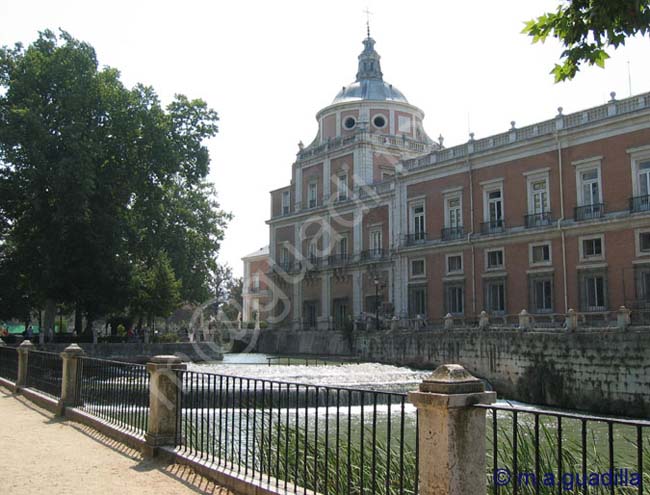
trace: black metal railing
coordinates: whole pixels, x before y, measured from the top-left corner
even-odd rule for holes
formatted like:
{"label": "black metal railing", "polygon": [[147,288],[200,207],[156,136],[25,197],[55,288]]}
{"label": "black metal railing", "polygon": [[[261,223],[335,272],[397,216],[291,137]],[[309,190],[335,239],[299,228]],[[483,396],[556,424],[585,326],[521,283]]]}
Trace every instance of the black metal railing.
{"label": "black metal railing", "polygon": [[650,195],[643,196],[632,197],[629,199],[630,207],[630,212],[634,213],[641,212],[646,212],[650,211]]}
{"label": "black metal railing", "polygon": [[365,250],[361,251],[360,256],[360,261],[372,261],[376,260],[377,261],[386,259],[388,256],[388,251],[380,248],[373,249]]}
{"label": "black metal railing", "polygon": [[547,226],[551,225],[552,221],[552,216],[550,211],[546,212],[526,215],[524,216],[525,224],[526,228],[533,228]]}
{"label": "black metal railing", "polygon": [[[488,484],[493,494],[549,494],[553,493],[634,494],[644,494],[650,485],[650,421],[621,419],[610,417],[589,416],[565,412],[545,411],[502,405],[481,406],[475,406],[487,409],[487,450],[489,478]],[[638,475],[638,482],[632,483],[632,475]],[[551,485],[551,476],[555,481]]]}
{"label": "black metal railing", "polygon": [[576,221],[581,221],[600,218],[604,215],[605,207],[604,203],[597,203],[599,204],[594,204],[575,207],[574,212],[574,217]]}
{"label": "black metal railing", "polygon": [[309,256],[306,260],[305,266],[307,270],[316,270],[320,269],[323,263],[323,261],[320,257],[314,256]]}
{"label": "black metal railing", "polygon": [[18,353],[16,349],[12,347],[0,347],[0,377],[6,379],[15,383],[17,379],[18,361]]}
{"label": "black metal railing", "polygon": [[30,350],[28,356],[26,383],[27,387],[32,388],[56,398],[60,398],[61,393],[62,373],[63,360],[59,354],[34,350]]}
{"label": "black metal railing", "polygon": [[441,230],[441,238],[443,241],[460,240],[464,238],[464,227],[460,226],[455,227],[446,227]]}
{"label": "black metal railing", "polygon": [[86,412],[114,425],[133,431],[138,434],[144,434],[147,429],[149,406],[149,391],[150,377],[144,365],[84,357],[79,359],[78,380],[77,385],[79,402],[78,406]]}
{"label": "black metal railing", "polygon": [[403,394],[303,384],[184,371],[179,371],[181,389],[177,420],[177,448],[183,453],[261,481],[289,493],[370,494],[417,494],[417,416]]}
{"label": "black metal railing", "polygon": [[428,240],[428,236],[426,232],[417,232],[415,233],[410,233],[405,235],[405,243],[407,246],[427,241]]}
{"label": "black metal railing", "polygon": [[339,254],[335,255],[328,255],[328,266],[342,266],[350,263],[353,260],[349,254]]}
{"label": "black metal railing", "polygon": [[505,231],[505,223],[503,219],[497,219],[481,223],[481,234],[493,234],[500,233]]}

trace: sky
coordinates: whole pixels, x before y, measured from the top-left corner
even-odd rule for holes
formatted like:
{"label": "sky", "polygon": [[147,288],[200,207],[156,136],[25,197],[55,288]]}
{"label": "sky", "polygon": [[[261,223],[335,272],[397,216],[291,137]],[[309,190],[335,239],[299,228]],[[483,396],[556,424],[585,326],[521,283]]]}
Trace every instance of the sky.
{"label": "sky", "polygon": [[385,80],[400,89],[411,103],[425,111],[424,128],[433,139],[442,134],[446,147],[466,142],[471,130],[477,139],[508,130],[512,120],[520,127],[553,117],[561,105],[565,114],[605,103],[613,90],[622,98],[632,95],[650,91],[649,38],[633,38],[621,49],[611,52],[605,70],[586,66],[572,82],[555,84],[549,72],[560,57],[561,46],[553,40],[533,45],[521,31],[525,21],[555,8],[559,0],[474,0],[438,2],[366,0],[292,1],[179,1],[113,0],[109,2],[75,1],[0,0],[0,45],[30,44],[42,29],[62,29],[95,47],[100,64],[120,69],[122,81],[129,87],[139,83],[153,86],[164,104],[178,93],[205,100],[220,116],[219,134],[207,142],[211,157],[210,180],[215,183],[221,207],[235,214],[220,250],[219,261],[230,264],[238,276],[243,272],[241,257],[268,243],[269,191],[289,184],[299,141],[309,144],[317,133],[316,113],[330,103],[341,87],[353,82],[366,28],[366,10],[370,10],[371,33],[379,53]]}

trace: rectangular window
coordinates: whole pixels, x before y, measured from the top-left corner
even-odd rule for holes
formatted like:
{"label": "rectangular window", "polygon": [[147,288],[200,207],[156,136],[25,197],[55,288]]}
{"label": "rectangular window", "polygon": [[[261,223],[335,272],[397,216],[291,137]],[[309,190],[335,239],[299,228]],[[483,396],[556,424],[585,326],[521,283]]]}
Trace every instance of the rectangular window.
{"label": "rectangular window", "polygon": [[412,229],[411,233],[413,234],[414,240],[424,240],[425,236],[425,213],[424,204],[419,204],[413,206],[411,210],[412,216]]}
{"label": "rectangular window", "polygon": [[550,244],[541,244],[537,245],[531,245],[531,264],[544,264],[550,262],[551,258],[550,248]]}
{"label": "rectangular window", "polygon": [[598,275],[594,275],[592,276],[585,276],[584,281],[585,287],[584,287],[586,299],[585,299],[587,311],[603,311],[606,309],[605,296],[605,277]]}
{"label": "rectangular window", "polygon": [[599,171],[598,167],[591,169],[580,171],[580,177],[582,196],[582,206],[593,205],[601,204],[601,202]]}
{"label": "rectangular window", "polygon": [[316,182],[313,182],[308,184],[308,206],[309,208],[313,208],[317,206],[317,204],[318,186]]}
{"label": "rectangular window", "polygon": [[282,196],[282,214],[285,215],[290,213],[290,191],[283,191]]}
{"label": "rectangular window", "polygon": [[641,232],[639,235],[639,248],[640,252],[645,253],[650,253],[650,232]]}
{"label": "rectangular window", "polygon": [[462,315],[464,312],[464,285],[461,284],[445,285],[445,312],[454,315]]}
{"label": "rectangular window", "polygon": [[317,243],[316,239],[313,239],[309,241],[308,248],[308,256],[309,260],[313,263],[317,260],[317,256],[318,250]]}
{"label": "rectangular window", "polygon": [[289,268],[289,250],[286,246],[281,248],[280,255],[280,266],[285,270]]}
{"label": "rectangular window", "polygon": [[414,318],[418,316],[422,317],[426,316],[426,303],[427,295],[426,287],[422,286],[416,287],[409,287],[409,310],[410,316]]}
{"label": "rectangular window", "polygon": [[650,309],[650,266],[638,266],[635,271],[637,302],[637,306],[641,309]]}
{"label": "rectangular window", "polygon": [[259,290],[260,286],[260,280],[259,273],[254,273],[256,274],[253,274],[252,282],[252,286],[253,290]]}
{"label": "rectangular window", "polygon": [[489,313],[498,314],[504,314],[506,309],[505,280],[501,279],[497,280],[486,280],[485,285],[485,293],[486,309]]}
{"label": "rectangular window", "polygon": [[492,250],[486,252],[486,269],[490,270],[495,269],[500,269],[504,267],[504,253],[502,248],[498,250]]}
{"label": "rectangular window", "polygon": [[548,188],[548,181],[545,179],[534,180],[529,183],[529,213],[533,215],[539,215],[549,211]]}
{"label": "rectangular window", "polygon": [[583,251],[583,257],[585,258],[602,257],[602,238],[591,238],[589,239],[585,239],[582,241]]}
{"label": "rectangular window", "polygon": [[341,259],[345,259],[347,257],[348,251],[348,240],[347,236],[343,236],[339,239],[338,246],[338,253],[341,258]]}
{"label": "rectangular window", "polygon": [[500,189],[487,192],[488,217],[486,220],[498,226],[503,219],[503,210],[502,193]]}
{"label": "rectangular window", "polygon": [[529,282],[530,308],[532,313],[548,313],[553,311],[553,278],[548,276],[544,277],[538,277],[531,277]]}
{"label": "rectangular window", "polygon": [[338,200],[343,201],[348,199],[348,178],[347,174],[343,174],[338,176]]}
{"label": "rectangular window", "polygon": [[458,273],[462,273],[463,271],[462,255],[458,254],[459,255],[447,255],[447,273],[450,274]]}
{"label": "rectangular window", "polygon": [[650,196],[650,161],[644,161],[639,164],[638,175],[638,196]]}
{"label": "rectangular window", "polygon": [[375,229],[370,232],[370,251],[371,255],[376,256],[381,255],[382,251],[382,229]]}
{"label": "rectangular window", "polygon": [[447,211],[446,222],[446,227],[451,228],[455,228],[462,227],[462,216],[461,201],[460,197],[454,197],[446,199],[446,207]]}
{"label": "rectangular window", "polygon": [[423,259],[416,259],[411,261],[411,277],[422,277],[426,275],[425,260]]}

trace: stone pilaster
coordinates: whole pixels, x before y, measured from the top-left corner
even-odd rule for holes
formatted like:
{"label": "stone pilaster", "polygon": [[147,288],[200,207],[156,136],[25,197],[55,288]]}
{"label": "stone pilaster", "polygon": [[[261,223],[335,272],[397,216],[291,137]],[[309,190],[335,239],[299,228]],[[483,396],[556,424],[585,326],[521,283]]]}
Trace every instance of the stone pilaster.
{"label": "stone pilaster", "polygon": [[16,383],[16,387],[27,387],[27,376],[28,366],[29,352],[34,349],[33,344],[28,340],[24,340],[19,346],[17,350],[18,354],[18,371]]}
{"label": "stone pilaster", "polygon": [[77,405],[79,401],[78,392],[78,375],[81,368],[81,361],[79,358],[84,355],[84,351],[76,344],[70,344],[60,355],[63,361],[62,385],[61,392],[61,397],[57,406],[57,415],[64,415],[66,407],[73,407]]}
{"label": "stone pilaster", "polygon": [[486,476],[485,441],[486,433],[486,409],[473,407],[478,404],[490,404],[496,400],[496,392],[485,392],[484,383],[474,377],[460,365],[448,364],[439,367],[421,383],[418,391],[409,393],[409,399],[419,411],[419,494],[424,495],[485,495],[487,491]]}

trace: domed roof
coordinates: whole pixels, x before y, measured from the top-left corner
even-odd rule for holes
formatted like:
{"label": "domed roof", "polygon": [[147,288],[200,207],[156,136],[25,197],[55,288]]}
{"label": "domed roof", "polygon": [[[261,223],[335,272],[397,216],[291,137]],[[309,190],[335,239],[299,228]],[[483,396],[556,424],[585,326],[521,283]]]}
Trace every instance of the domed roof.
{"label": "domed roof", "polygon": [[396,88],[391,84],[386,83],[382,80],[370,79],[362,79],[364,80],[354,82],[344,87],[336,96],[332,103],[337,103],[349,101],[364,100],[387,100],[408,103],[406,97]]}
{"label": "domed roof", "polygon": [[355,81],[347,86],[344,86],[334,99],[333,104],[347,101],[370,100],[383,100],[396,101],[408,103],[407,99],[398,89],[383,81],[383,76],[380,65],[380,57],[374,48],[375,41],[369,36],[363,41],[364,49],[358,58],[359,62],[358,70]]}

